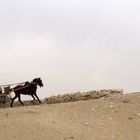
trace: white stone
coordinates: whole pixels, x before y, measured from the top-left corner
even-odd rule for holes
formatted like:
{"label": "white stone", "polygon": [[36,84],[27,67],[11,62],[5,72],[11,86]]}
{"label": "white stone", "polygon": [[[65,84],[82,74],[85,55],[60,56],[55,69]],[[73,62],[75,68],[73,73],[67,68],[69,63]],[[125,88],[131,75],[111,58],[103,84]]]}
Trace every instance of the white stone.
{"label": "white stone", "polygon": [[107,119],[112,120],[112,118],[110,117]]}
{"label": "white stone", "polygon": [[109,108],[113,108],[114,106],[115,105],[110,105]]}
{"label": "white stone", "polygon": [[140,113],[135,114],[138,116],[140,116]]}

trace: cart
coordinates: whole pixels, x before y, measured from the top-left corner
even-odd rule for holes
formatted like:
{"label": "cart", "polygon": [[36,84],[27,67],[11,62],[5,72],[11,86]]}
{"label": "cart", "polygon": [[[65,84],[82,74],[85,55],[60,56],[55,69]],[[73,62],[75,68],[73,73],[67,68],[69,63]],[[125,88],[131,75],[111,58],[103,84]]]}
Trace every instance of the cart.
{"label": "cart", "polygon": [[[14,92],[14,88],[12,88],[10,87],[17,85],[15,86],[20,85],[22,85],[26,83],[24,82],[22,83],[13,84],[5,85],[0,85],[0,107],[9,107],[12,99],[12,97],[11,93]],[[16,90],[18,90],[17,88]]]}

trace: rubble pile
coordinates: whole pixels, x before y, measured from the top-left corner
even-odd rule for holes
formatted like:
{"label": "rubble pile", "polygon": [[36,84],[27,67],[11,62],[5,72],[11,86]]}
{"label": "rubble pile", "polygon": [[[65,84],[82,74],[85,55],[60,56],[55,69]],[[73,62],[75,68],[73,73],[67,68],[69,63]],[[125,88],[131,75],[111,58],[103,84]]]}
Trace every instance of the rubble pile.
{"label": "rubble pile", "polygon": [[98,99],[102,97],[114,95],[119,94],[123,94],[123,90],[119,90],[115,89],[116,90],[100,90],[96,91],[82,92],[73,93],[61,95],[53,96],[49,97],[44,99],[44,103],[50,104],[61,103],[72,102],[82,100],[87,100]]}

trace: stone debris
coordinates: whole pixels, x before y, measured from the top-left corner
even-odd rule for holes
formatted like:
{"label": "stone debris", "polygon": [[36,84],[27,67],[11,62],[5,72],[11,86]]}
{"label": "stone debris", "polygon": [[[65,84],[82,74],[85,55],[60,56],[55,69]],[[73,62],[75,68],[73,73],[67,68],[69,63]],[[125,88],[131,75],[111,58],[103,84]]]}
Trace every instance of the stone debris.
{"label": "stone debris", "polygon": [[[108,97],[112,95],[118,94],[122,95],[123,94],[123,90],[98,90],[100,91],[95,91],[83,92],[79,92],[70,94],[66,94],[62,95],[54,96],[46,98],[45,98],[43,102],[46,103],[50,104],[61,103],[71,102],[83,100],[99,99],[103,97]],[[113,104],[111,101],[110,104]]]}

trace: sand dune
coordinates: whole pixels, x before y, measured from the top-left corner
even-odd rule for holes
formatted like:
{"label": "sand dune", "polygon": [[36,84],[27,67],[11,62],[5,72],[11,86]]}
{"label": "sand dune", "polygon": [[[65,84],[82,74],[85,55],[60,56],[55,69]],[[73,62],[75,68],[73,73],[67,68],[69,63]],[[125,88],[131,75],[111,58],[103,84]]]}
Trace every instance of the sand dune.
{"label": "sand dune", "polygon": [[11,108],[0,108],[0,140],[140,140],[140,93],[134,93],[136,94],[118,95],[114,95],[107,97],[103,97],[99,99],[93,100],[72,102],[57,104],[45,104],[33,106],[28,106],[20,107],[22,106]]}

